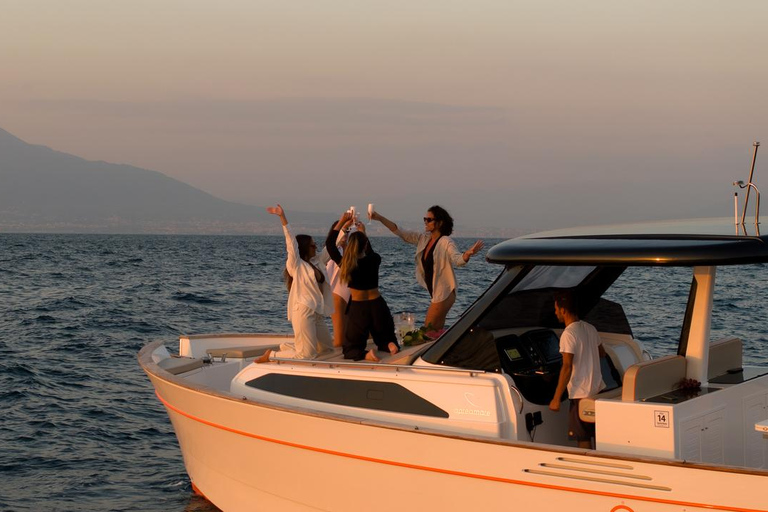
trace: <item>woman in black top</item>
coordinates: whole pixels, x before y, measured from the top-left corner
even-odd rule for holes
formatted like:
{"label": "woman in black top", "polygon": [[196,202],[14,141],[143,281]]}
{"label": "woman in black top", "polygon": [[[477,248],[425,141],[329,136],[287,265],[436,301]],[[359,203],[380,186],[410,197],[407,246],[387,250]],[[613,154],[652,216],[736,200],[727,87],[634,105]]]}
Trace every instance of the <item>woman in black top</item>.
{"label": "woman in black top", "polygon": [[[345,212],[329,233],[326,242],[326,247],[331,258],[341,268],[341,280],[348,285],[351,295],[347,310],[347,318],[342,346],[345,359],[376,361],[380,360],[374,350],[366,351],[367,338],[370,333],[378,349],[394,355],[399,349],[396,339],[394,323],[389,309],[378,289],[379,268],[382,258],[373,250],[367,237],[362,230],[349,234],[343,258],[336,246],[336,241],[340,228],[351,218],[351,214]],[[359,223],[358,227],[364,229],[363,225]]]}

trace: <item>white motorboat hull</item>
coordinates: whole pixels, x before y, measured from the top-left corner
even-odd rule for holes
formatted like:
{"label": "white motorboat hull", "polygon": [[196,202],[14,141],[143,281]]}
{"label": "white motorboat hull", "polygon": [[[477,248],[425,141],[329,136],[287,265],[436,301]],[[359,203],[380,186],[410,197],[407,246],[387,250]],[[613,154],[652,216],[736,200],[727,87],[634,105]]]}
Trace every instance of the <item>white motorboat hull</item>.
{"label": "white motorboat hull", "polygon": [[161,369],[145,358],[143,365],[170,417],[194,488],[223,510],[327,510],[331,511],[466,510],[481,506],[487,510],[518,509],[624,512],[687,510],[768,511],[768,471],[742,470],[649,458],[628,457],[551,445],[490,440],[475,436],[444,434],[404,428],[400,426],[289,407],[282,407],[246,400],[190,383]]}

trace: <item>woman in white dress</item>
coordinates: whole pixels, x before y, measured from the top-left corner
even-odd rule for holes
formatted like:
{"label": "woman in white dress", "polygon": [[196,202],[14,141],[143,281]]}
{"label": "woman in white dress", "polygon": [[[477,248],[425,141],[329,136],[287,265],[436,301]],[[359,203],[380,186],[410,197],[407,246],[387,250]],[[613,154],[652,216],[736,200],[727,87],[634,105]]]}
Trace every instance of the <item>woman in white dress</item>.
{"label": "woman in white dress", "polygon": [[279,205],[267,208],[267,212],[278,216],[282,223],[287,249],[287,258],[284,274],[289,293],[287,308],[287,316],[294,330],[294,340],[280,345],[280,350],[275,352],[268,350],[254,362],[260,363],[268,361],[271,356],[283,358],[312,359],[332,348],[332,338],[324,317],[333,313],[333,301],[331,289],[326,271],[326,264],[329,258],[324,249],[318,258],[317,247],[311,236],[299,234],[294,237],[282,207]]}

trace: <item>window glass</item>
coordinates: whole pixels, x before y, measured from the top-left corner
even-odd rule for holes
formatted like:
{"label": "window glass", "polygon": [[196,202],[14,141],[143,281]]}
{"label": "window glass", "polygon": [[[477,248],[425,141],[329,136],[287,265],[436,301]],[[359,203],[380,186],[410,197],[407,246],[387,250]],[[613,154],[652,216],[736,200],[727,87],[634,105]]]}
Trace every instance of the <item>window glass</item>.
{"label": "window glass", "polygon": [[525,290],[548,288],[573,288],[584,280],[597,267],[591,266],[537,266],[528,273],[512,291],[517,292]]}

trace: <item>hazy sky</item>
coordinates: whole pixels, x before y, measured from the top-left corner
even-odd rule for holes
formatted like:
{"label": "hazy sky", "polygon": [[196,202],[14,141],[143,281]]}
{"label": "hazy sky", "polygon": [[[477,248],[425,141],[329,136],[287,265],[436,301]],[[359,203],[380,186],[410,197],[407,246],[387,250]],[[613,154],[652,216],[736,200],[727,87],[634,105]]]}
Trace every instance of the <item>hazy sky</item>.
{"label": "hazy sky", "polygon": [[[418,219],[433,202],[445,205],[463,225],[547,228],[605,221],[732,214],[732,181],[747,178],[754,139],[768,141],[768,1],[642,1],[386,0],[230,1],[0,0],[0,126],[24,140],[90,159],[137,165],[165,173],[228,200],[264,205],[279,201],[289,209],[332,211],[373,202],[389,217]],[[757,183],[767,173],[758,156]]]}

